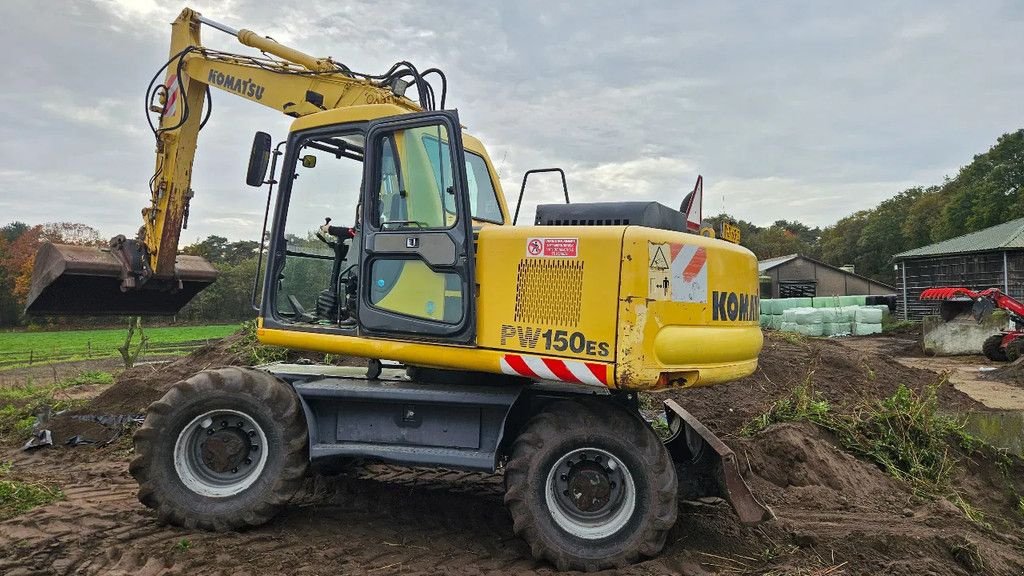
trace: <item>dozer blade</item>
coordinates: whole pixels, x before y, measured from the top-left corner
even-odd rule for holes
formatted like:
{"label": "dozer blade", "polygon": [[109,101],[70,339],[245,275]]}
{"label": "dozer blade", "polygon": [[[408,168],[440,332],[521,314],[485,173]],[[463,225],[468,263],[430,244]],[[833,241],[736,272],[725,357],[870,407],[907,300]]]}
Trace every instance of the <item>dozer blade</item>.
{"label": "dozer blade", "polygon": [[692,500],[707,497],[719,497],[728,502],[734,510],[742,523],[753,526],[775,519],[774,512],[756,499],[742,477],[735,453],[707,428],[677,403],[667,399],[664,403],[666,414],[672,435],[665,444],[676,465],[681,500]]}
{"label": "dozer blade", "polygon": [[175,314],[199,292],[214,281],[217,275],[217,270],[202,257],[182,255],[177,256],[174,279],[150,278],[138,288],[122,290],[125,267],[111,249],[86,246],[60,245],[48,243],[42,245],[36,255],[26,309],[28,314],[79,315],[90,316],[119,315],[162,316]]}

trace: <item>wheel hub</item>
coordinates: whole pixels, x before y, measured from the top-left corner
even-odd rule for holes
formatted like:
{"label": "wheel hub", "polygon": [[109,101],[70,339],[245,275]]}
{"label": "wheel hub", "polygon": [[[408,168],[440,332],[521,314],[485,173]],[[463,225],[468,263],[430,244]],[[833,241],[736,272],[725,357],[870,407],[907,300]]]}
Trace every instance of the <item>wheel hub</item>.
{"label": "wheel hub", "polygon": [[573,467],[568,476],[568,497],[573,505],[582,512],[595,512],[608,505],[612,494],[611,481],[607,470],[594,463],[584,461]]}
{"label": "wheel hub", "polygon": [[573,450],[558,460],[550,471],[546,488],[546,499],[549,511],[557,524],[569,533],[582,538],[591,539],[603,538],[620,530],[630,520],[636,505],[635,488],[632,476],[621,461],[605,450],[596,448],[588,449]]}
{"label": "wheel hub", "polygon": [[200,448],[201,460],[204,465],[214,472],[226,473],[243,465],[248,456],[250,447],[247,436],[237,428],[229,428],[216,431],[202,442]]}
{"label": "wheel hub", "polygon": [[179,478],[186,487],[200,495],[211,497],[227,497],[241,492],[257,481],[267,462],[266,435],[253,418],[236,410],[215,410],[196,417],[179,434],[174,451],[174,464]]}

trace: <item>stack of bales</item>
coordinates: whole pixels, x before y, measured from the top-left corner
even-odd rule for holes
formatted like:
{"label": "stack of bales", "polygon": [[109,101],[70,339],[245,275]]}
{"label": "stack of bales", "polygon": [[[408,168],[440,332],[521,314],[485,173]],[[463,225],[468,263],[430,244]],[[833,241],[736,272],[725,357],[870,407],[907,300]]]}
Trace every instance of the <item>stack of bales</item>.
{"label": "stack of bales", "polygon": [[865,335],[881,333],[882,329],[881,324],[883,316],[890,311],[886,304],[866,304],[867,296],[833,296],[829,297],[774,299],[761,299],[761,324],[763,328],[797,333],[808,336],[830,336]]}
{"label": "stack of bales", "polygon": [[762,328],[777,330],[782,330],[783,318],[785,311],[798,308],[806,308],[812,306],[813,298],[764,299],[760,300],[761,312],[761,324]]}

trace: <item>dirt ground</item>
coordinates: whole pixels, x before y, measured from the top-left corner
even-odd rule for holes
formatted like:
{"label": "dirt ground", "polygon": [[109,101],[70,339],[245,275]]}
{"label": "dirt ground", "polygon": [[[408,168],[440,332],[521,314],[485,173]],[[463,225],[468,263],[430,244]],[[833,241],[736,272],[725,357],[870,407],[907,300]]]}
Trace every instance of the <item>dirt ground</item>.
{"label": "dirt ground", "polygon": [[[1005,466],[1017,485],[1009,486],[991,454],[973,453],[955,472],[956,489],[985,515],[985,523],[970,522],[950,501],[923,499],[875,465],[841,451],[832,435],[809,424],[777,424],[750,438],[740,434],[741,427],[800,382],[809,381],[839,409],[887,396],[901,383],[920,390],[939,381],[938,399],[945,410],[961,412],[986,410],[934,371],[908,366],[891,356],[907,344],[883,338],[846,340],[794,339],[769,336],[757,373],[729,385],[659,394],[681,402],[734,448],[745,468],[748,484],[774,511],[778,519],[755,529],[743,527],[725,505],[685,503],[663,554],[615,573],[635,575],[773,574],[1016,575],[1024,573],[1024,519],[1009,488],[1024,493],[1024,465],[1014,458]],[[510,519],[502,504],[501,475],[423,470],[368,464],[336,477],[311,479],[301,497],[274,521],[262,527],[238,533],[214,534],[158,525],[153,514],[135,500],[135,484],[127,471],[131,443],[113,427],[66,418],[55,423],[55,437],[85,432],[113,442],[105,446],[61,447],[26,453],[10,448],[0,459],[11,461],[14,477],[60,484],[67,498],[0,523],[0,574],[518,574],[553,573],[552,566],[532,560],[524,544],[513,535]],[[176,380],[206,367],[245,361],[224,344],[172,363],[132,369],[77,414],[135,414]]]}

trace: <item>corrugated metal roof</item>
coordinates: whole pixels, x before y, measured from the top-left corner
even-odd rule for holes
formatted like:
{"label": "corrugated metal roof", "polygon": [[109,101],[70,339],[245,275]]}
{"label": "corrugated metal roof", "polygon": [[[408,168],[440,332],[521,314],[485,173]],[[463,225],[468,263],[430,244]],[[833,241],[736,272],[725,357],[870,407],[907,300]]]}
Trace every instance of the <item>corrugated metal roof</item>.
{"label": "corrugated metal roof", "polygon": [[1024,249],[1024,217],[978,231],[894,255],[894,259],[913,257],[988,251],[992,250],[1015,249]]}
{"label": "corrugated metal roof", "polygon": [[764,272],[768,270],[792,260],[798,257],[798,254],[791,254],[789,255],[762,260],[758,261],[758,272]]}

